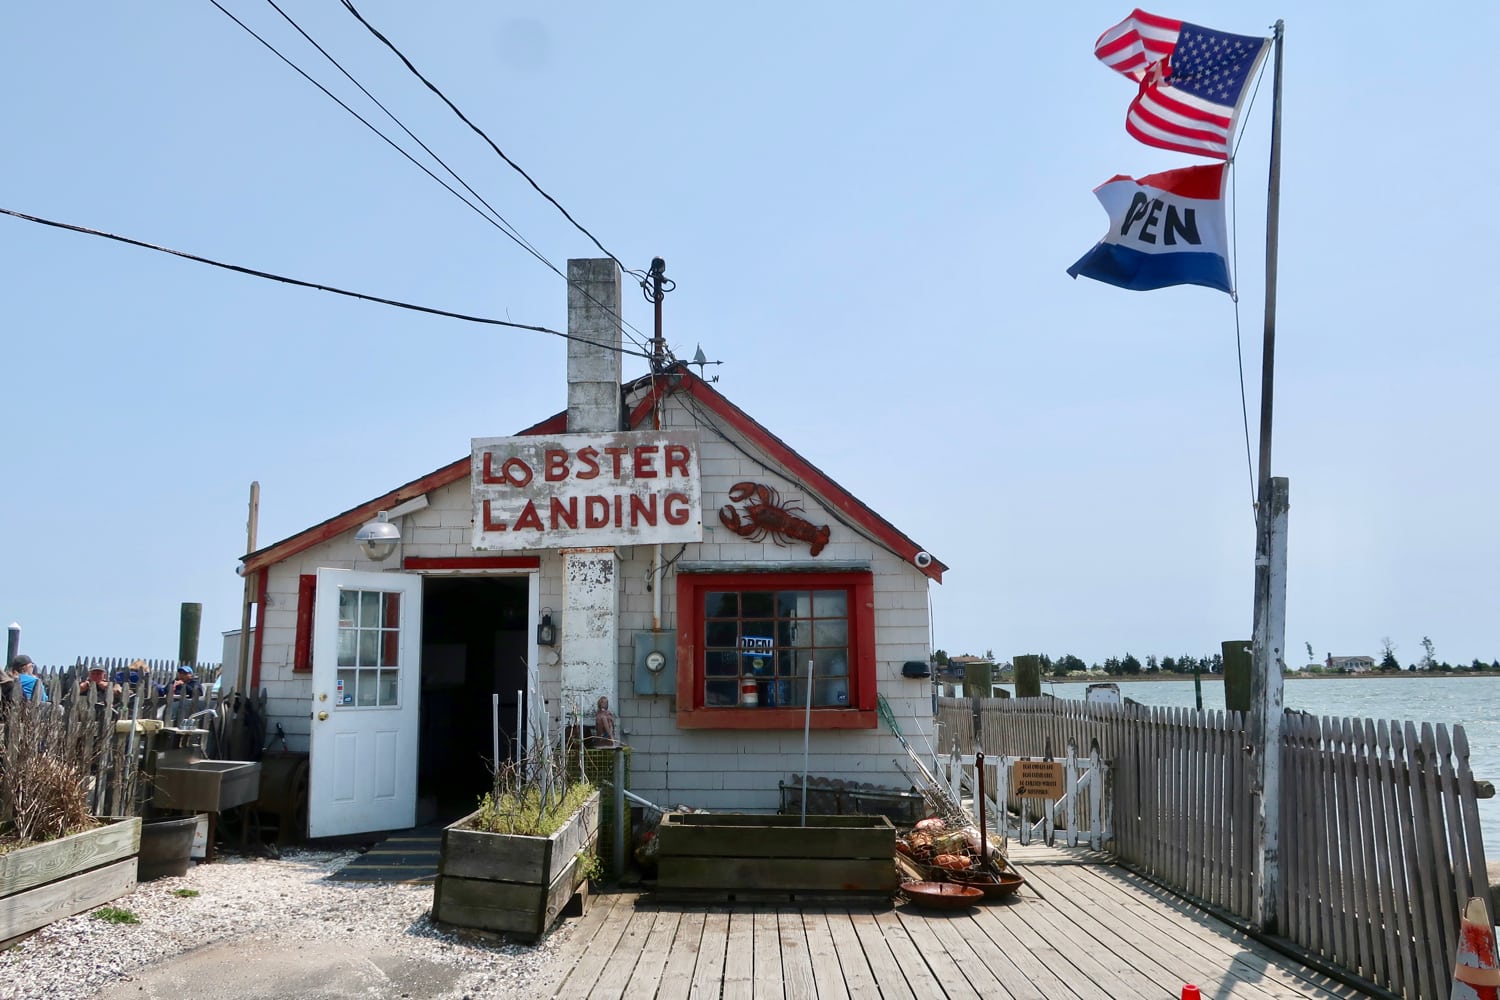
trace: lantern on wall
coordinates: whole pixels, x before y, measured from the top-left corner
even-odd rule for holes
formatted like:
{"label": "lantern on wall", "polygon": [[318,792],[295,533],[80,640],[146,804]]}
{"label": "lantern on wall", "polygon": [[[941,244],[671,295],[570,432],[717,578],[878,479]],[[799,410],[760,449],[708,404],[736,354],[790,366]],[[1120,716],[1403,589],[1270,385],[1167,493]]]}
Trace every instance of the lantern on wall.
{"label": "lantern on wall", "polygon": [[537,627],[536,640],[538,645],[551,646],[556,645],[556,627],[553,623],[550,608],[544,608],[540,622]]}

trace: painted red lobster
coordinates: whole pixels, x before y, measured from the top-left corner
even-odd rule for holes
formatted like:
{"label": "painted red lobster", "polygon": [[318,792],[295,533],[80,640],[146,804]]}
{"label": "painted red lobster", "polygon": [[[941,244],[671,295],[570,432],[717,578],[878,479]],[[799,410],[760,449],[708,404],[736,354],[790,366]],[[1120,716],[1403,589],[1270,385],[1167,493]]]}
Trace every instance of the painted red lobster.
{"label": "painted red lobster", "polygon": [[727,494],[732,503],[722,506],[719,513],[721,523],[736,534],[758,542],[769,535],[779,545],[785,545],[788,539],[810,543],[810,555],[817,556],[830,540],[830,526],[817,526],[791,512],[803,509],[793,504],[784,504],[777,490],[765,485],[746,481],[733,484]]}

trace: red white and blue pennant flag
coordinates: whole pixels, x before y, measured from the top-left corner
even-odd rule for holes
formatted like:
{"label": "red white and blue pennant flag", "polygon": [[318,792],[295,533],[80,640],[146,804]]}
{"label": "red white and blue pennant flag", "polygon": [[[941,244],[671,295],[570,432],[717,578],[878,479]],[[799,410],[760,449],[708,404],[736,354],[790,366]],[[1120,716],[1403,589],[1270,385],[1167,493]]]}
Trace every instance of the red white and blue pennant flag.
{"label": "red white and blue pennant flag", "polygon": [[1227,264],[1227,245],[1223,193],[1224,163],[1181,168],[1135,179],[1123,175],[1112,178],[1094,190],[1110,218],[1110,228],[1102,240],[1067,271],[1074,279],[1080,275],[1131,290],[1148,290],[1180,284],[1196,284],[1232,293]]}
{"label": "red white and blue pennant flag", "polygon": [[1095,54],[1103,63],[1139,83],[1139,93],[1127,110],[1126,132],[1148,145],[1219,159],[1228,159],[1237,116],[1248,83],[1269,47],[1268,38],[1231,34],[1136,10],[1130,16],[1102,34],[1095,44]]}

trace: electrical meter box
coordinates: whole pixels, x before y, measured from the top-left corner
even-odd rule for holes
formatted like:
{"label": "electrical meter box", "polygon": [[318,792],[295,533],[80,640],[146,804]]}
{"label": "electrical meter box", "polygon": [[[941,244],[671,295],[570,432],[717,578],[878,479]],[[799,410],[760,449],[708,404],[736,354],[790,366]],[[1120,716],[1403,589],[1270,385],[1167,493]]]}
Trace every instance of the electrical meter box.
{"label": "electrical meter box", "polygon": [[677,640],[675,630],[647,631],[633,632],[635,692],[636,696],[676,696],[676,672]]}

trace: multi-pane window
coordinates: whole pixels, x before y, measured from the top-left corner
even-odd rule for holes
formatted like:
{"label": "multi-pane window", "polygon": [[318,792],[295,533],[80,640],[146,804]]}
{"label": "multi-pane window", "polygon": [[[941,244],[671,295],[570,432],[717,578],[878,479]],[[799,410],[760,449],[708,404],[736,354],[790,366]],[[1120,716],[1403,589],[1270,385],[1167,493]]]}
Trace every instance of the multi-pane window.
{"label": "multi-pane window", "polygon": [[704,681],[703,707],[778,708],[807,706],[810,666],[812,705],[819,708],[841,708],[850,706],[850,622],[848,589],[783,589],[703,590],[701,616]]}
{"label": "multi-pane window", "polygon": [[398,705],[401,636],[400,631],[400,594],[377,591],[340,590],[337,641],[337,681],[336,704],[348,707],[385,707]]}

